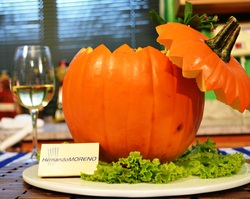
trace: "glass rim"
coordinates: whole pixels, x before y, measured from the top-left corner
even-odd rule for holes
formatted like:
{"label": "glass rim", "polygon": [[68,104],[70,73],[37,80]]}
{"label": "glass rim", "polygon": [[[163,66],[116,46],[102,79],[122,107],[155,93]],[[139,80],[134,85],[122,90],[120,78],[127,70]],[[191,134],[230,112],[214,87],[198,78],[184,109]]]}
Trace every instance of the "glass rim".
{"label": "glass rim", "polygon": [[21,49],[27,47],[25,48],[32,49],[50,49],[49,46],[45,45],[31,45],[27,44],[29,45],[21,45],[16,47],[16,49]]}

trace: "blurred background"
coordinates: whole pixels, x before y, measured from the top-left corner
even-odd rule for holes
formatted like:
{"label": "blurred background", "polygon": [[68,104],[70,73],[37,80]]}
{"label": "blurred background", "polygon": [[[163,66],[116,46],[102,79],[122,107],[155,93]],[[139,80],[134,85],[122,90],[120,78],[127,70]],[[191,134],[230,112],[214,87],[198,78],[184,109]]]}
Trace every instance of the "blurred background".
{"label": "blurred background", "polygon": [[[150,20],[148,16],[148,12],[153,9],[160,13],[163,18],[168,21],[176,21],[178,17],[183,17],[183,13],[185,0],[117,0],[115,1],[109,0],[11,0],[0,0],[0,68],[1,74],[10,74],[11,69],[13,62],[13,57],[16,47],[25,44],[33,44],[46,45],[50,47],[54,64],[57,68],[57,89],[54,98],[48,106],[43,111],[41,117],[54,116],[58,105],[59,91],[63,81],[63,77],[71,60],[78,51],[83,47],[95,47],[103,43],[112,50],[125,43],[134,48],[138,47],[153,46],[160,49],[160,45],[156,42],[157,34],[155,30],[155,25]],[[193,5],[194,14],[199,14],[218,15],[219,19],[219,23],[224,23],[232,14],[241,22],[242,29],[234,49],[233,54],[239,61],[250,75],[250,0],[189,0]],[[206,97],[209,102],[214,103],[215,96],[213,92],[207,92]],[[214,33],[207,33],[206,34],[212,37]],[[209,106],[209,110],[214,109]]]}
{"label": "blurred background", "polygon": [[41,117],[54,116],[57,108],[57,102],[60,95],[59,91],[62,84],[63,77],[68,65],[74,56],[81,48],[90,46],[94,48],[100,44],[104,44],[112,51],[121,45],[125,43],[134,48],[139,47],[144,47],[150,45],[159,48],[160,46],[156,41],[157,34],[155,30],[155,26],[150,20],[148,16],[149,10],[154,9],[159,12],[159,0],[119,0],[115,1],[109,0],[24,0],[0,0],[0,71],[5,74],[10,74],[15,50],[17,46],[28,44],[36,44],[49,46],[52,54],[52,59],[56,68],[57,80],[56,94],[50,103],[41,113]]}
{"label": "blurred background", "polygon": [[133,47],[152,45],[157,47],[156,36],[154,25],[147,16],[150,9],[154,9],[159,10],[159,0],[119,0],[115,1],[107,0],[28,0],[0,0],[0,70],[9,69],[12,64],[15,49],[18,45],[33,44],[47,45],[50,47],[55,66],[62,59],[70,62],[74,55],[83,47],[95,47],[101,44],[105,44],[112,50],[125,43]]}

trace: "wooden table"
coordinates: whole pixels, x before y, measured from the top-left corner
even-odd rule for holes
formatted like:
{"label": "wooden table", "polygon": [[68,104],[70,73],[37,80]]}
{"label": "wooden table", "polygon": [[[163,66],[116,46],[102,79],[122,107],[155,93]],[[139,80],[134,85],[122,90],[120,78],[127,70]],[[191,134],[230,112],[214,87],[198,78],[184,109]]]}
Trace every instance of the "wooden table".
{"label": "wooden table", "polygon": [[[104,198],[102,197],[98,197],[86,196],[70,194],[55,192],[34,187],[30,185],[23,181],[22,176],[22,172],[33,164],[29,163],[25,163],[14,163],[4,167],[0,169],[0,199],[10,199],[14,198],[23,199],[40,199],[47,198],[74,199],[78,198],[87,199]],[[228,198],[233,199],[250,199],[250,182],[249,184],[236,188],[223,191],[203,194],[191,195],[171,197],[155,197],[159,199],[170,198],[193,199],[209,199],[207,198],[216,199],[224,199]]]}

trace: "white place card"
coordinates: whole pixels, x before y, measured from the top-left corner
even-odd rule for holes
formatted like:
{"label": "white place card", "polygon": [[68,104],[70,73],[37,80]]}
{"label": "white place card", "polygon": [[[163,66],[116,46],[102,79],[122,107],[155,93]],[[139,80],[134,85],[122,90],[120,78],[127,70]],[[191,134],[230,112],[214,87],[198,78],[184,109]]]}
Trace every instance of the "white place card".
{"label": "white place card", "polygon": [[74,144],[68,143],[70,144],[42,144],[41,148],[40,159],[38,169],[38,177],[55,177],[76,176],[80,176],[81,172],[89,174],[93,174],[96,169],[99,159],[99,143],[72,143]]}

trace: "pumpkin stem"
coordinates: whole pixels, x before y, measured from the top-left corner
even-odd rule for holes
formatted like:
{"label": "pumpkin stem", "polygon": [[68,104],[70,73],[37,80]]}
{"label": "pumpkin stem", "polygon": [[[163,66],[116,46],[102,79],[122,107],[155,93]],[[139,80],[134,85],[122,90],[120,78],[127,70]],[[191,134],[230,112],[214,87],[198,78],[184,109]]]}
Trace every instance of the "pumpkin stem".
{"label": "pumpkin stem", "polygon": [[233,47],[239,34],[240,30],[239,24],[236,18],[232,16],[228,19],[228,20],[225,26],[219,31],[215,37],[206,41],[205,41],[208,46],[225,62],[229,62],[230,61],[231,53]]}

